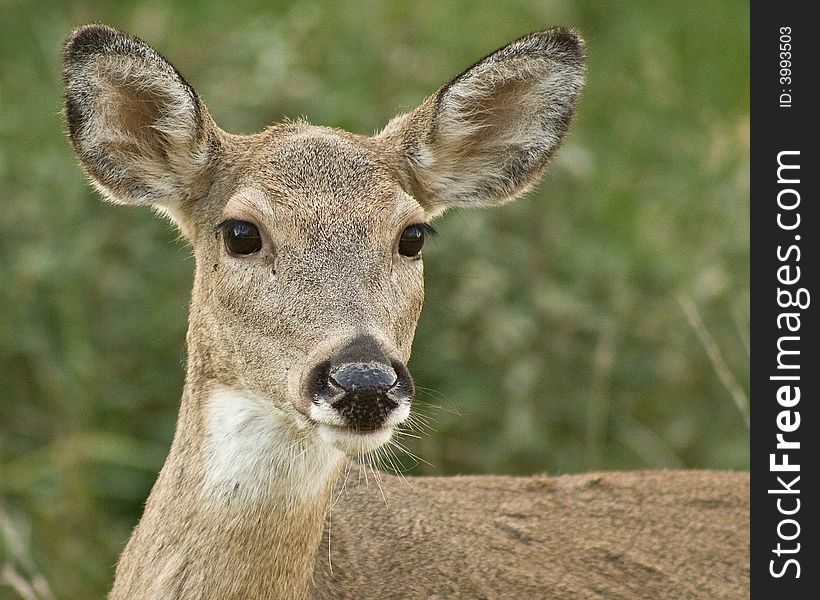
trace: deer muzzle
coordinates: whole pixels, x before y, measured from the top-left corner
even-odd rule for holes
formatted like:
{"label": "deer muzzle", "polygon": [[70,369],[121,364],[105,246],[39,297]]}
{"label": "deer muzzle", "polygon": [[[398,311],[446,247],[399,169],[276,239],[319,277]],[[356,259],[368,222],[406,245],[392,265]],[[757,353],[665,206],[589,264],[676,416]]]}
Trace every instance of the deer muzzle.
{"label": "deer muzzle", "polygon": [[407,418],[414,391],[412,378],[403,363],[391,357],[372,336],[360,336],[350,342],[332,356],[313,367],[308,377],[306,393],[310,399],[308,417],[319,426],[341,435],[356,435],[365,436],[376,433],[386,441],[392,428]]}

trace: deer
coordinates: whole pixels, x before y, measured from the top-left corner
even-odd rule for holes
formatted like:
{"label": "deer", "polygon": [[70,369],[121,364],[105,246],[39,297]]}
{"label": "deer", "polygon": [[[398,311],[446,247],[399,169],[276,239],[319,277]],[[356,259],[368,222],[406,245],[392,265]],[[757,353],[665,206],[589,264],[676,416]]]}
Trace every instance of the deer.
{"label": "deer", "polygon": [[529,34],[485,56],[372,137],[288,119],[252,135],[233,135],[218,128],[198,95],[175,68],[145,42],[100,23],[74,29],[63,48],[64,113],[68,137],[81,167],[104,198],[118,204],[149,206],[174,224],[193,251],[195,270],[189,315],[186,374],[173,441],[139,520],[118,561],[110,599],[495,598],[531,597],[580,598],[738,598],[749,594],[749,473],[678,470],[521,477],[489,476],[413,477],[379,474],[379,486],[363,483],[369,473],[356,459],[382,449],[409,418],[416,387],[406,365],[424,297],[422,247],[432,231],[430,221],[448,209],[500,205],[520,197],[537,183],[570,128],[585,79],[585,44],[576,31],[558,27]]}

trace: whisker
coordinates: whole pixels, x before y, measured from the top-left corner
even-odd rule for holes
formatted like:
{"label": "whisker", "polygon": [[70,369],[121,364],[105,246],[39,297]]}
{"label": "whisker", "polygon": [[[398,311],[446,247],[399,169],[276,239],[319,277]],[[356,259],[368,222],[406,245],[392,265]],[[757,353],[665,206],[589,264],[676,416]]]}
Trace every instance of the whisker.
{"label": "whisker", "polygon": [[433,468],[436,466],[416,455],[412,452],[405,446],[396,440],[391,440],[389,443],[399,449],[400,451],[413,459],[418,462],[423,463]]}

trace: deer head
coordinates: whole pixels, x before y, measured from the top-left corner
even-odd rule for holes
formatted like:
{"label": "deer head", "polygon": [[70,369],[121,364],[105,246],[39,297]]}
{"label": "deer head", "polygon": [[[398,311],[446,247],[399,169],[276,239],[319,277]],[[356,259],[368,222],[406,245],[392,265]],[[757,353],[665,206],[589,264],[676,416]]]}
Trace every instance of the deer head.
{"label": "deer head", "polygon": [[166,60],[140,40],[99,24],[77,29],[65,48],[66,115],[70,140],[85,171],[106,198],[117,203],[151,206],[174,222],[194,250],[196,273],[190,312],[188,385],[195,403],[207,403],[219,389],[241,390],[291,438],[308,439],[351,455],[384,445],[395,426],[408,418],[414,387],[406,366],[423,300],[422,245],[432,230],[428,222],[448,208],[497,205],[517,198],[536,182],[568,130],[583,81],[583,44],[575,34],[562,28],[531,34],[487,56],[439,89],[414,110],[393,119],[379,135],[366,137],[302,122],[284,122],[250,136],[230,135],[217,127],[197,93]]}

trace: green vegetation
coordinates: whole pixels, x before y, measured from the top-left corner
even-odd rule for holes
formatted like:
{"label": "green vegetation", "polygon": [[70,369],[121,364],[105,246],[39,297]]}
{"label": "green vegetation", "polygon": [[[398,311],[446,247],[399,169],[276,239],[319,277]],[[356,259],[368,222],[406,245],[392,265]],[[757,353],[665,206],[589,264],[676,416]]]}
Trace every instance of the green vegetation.
{"label": "green vegetation", "polygon": [[558,23],[577,27],[589,42],[588,84],[575,128],[542,185],[525,199],[502,209],[447,214],[436,224],[442,235],[425,250],[427,300],[410,365],[421,391],[417,405],[433,430],[407,443],[424,462],[403,458],[412,473],[562,473],[588,470],[682,467],[748,469],[749,179],[748,2],[618,2],[521,0],[491,3],[376,1],[347,3],[317,0],[298,2],[148,0],[136,3],[0,0],[0,460],[0,599],[17,598],[26,585],[41,590],[30,597],[49,598],[43,577],[58,598],[100,598],[108,587],[117,555],[135,522],[170,443],[182,384],[187,303],[192,274],[190,253],[169,226],[145,210],[103,205],[84,180],[61,133],[59,55],[63,38],[78,24],[100,20],[141,36],[171,59],[197,88],[223,129],[246,134],[286,115],[369,134],[485,53],[529,31]]}

